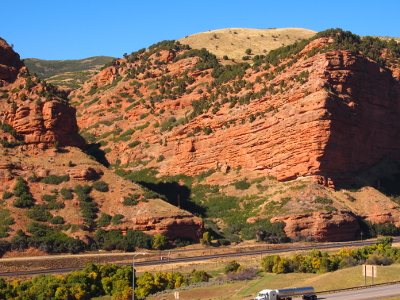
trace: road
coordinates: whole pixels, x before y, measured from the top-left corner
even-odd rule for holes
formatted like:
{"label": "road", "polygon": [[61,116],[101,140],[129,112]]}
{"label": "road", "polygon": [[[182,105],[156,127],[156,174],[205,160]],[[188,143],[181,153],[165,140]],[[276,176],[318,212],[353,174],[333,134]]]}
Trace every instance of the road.
{"label": "road", "polygon": [[[371,245],[375,243],[375,240],[347,242],[323,244],[315,244],[304,246],[290,246],[286,248],[257,250],[253,251],[226,253],[224,254],[214,254],[198,256],[166,259],[162,261],[158,260],[135,261],[135,267],[146,266],[151,266],[163,264],[188,263],[189,262],[209,260],[227,257],[232,258],[236,257],[261,255],[269,255],[287,252],[317,249],[323,250],[326,249],[349,247],[361,247],[367,245]],[[46,257],[14,258],[0,259],[0,266],[2,261],[11,261],[22,260],[27,261],[37,259],[50,259],[78,257],[88,257],[111,256],[127,256],[136,254],[132,252],[133,253],[116,253],[94,254],[65,255],[51,256]],[[0,277],[11,276],[33,275],[46,274],[61,274],[68,273],[72,271],[81,269],[83,268],[65,268],[61,269],[35,270],[16,272],[8,272],[0,273]],[[194,251],[193,250],[181,250],[169,251],[173,254],[186,251]],[[212,248],[205,248],[199,250],[210,251],[211,253]],[[400,242],[400,237],[394,238],[394,242]],[[165,252],[161,255],[166,258]],[[122,265],[129,265],[128,263]]]}
{"label": "road", "polygon": [[394,285],[389,285],[377,287],[358,290],[349,291],[345,292],[321,295],[318,295],[318,299],[323,300],[369,300],[387,298],[396,296],[400,295],[400,284],[396,284]]}

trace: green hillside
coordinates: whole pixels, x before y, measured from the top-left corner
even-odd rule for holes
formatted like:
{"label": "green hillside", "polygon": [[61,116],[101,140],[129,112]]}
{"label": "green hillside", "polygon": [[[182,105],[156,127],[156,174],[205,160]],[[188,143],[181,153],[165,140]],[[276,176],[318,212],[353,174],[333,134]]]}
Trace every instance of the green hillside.
{"label": "green hillside", "polygon": [[98,70],[108,62],[113,59],[113,57],[103,56],[98,56],[94,57],[86,58],[78,60],[43,60],[32,58],[24,59],[24,63],[32,74],[36,73],[41,79],[45,79],[49,82],[62,88],[73,89],[79,88],[84,82],[96,74]]}

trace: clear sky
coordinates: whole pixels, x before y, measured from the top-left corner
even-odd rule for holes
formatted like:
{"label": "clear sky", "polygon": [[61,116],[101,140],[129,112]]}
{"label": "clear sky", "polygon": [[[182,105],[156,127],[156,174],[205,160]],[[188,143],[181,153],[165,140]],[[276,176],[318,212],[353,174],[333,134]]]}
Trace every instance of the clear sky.
{"label": "clear sky", "polygon": [[1,4],[1,23],[0,36],[13,46],[22,58],[36,58],[49,60],[62,59],[78,59],[101,55],[120,57],[125,53],[129,53],[163,40],[178,39],[188,35],[210,30],[228,28],[254,28],[259,29],[296,27],[320,31],[331,28],[341,28],[359,35],[372,35],[400,37],[400,25],[399,20],[400,0],[361,1],[357,0],[286,0],[276,1],[264,0],[233,0],[229,1],[209,0],[194,1],[184,0],[155,0],[151,1],[123,0],[3,0]]}

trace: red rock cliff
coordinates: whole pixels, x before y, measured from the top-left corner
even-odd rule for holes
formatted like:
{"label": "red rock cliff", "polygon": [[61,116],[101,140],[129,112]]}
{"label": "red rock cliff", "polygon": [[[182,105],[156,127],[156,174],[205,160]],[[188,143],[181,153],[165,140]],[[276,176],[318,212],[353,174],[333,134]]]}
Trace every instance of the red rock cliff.
{"label": "red rock cliff", "polygon": [[62,99],[54,87],[42,82],[35,77],[30,76],[28,71],[19,57],[13,50],[4,40],[0,38],[0,83],[2,95],[0,102],[0,123],[7,123],[13,127],[18,134],[22,136],[26,146],[32,145],[36,145],[43,148],[53,147],[54,142],[58,142],[60,146],[73,146],[81,148],[85,147],[85,141],[78,133],[78,128],[76,120],[76,109],[68,105],[65,99]]}

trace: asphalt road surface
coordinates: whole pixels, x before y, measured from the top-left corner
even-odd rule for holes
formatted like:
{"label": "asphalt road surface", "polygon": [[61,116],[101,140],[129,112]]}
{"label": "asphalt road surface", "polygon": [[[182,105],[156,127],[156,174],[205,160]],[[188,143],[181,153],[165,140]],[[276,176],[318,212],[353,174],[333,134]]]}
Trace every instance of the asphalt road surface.
{"label": "asphalt road surface", "polygon": [[389,285],[377,287],[358,290],[349,291],[345,292],[321,295],[318,295],[318,299],[323,300],[367,300],[387,298],[396,296],[400,295],[400,284],[396,284],[394,285]]}

